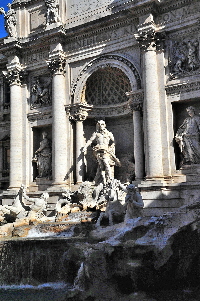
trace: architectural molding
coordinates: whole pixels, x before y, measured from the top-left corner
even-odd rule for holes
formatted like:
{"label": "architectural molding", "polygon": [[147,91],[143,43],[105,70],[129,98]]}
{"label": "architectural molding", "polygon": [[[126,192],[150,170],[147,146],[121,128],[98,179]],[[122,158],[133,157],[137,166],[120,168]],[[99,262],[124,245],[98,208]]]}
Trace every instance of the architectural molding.
{"label": "architectural molding", "polygon": [[195,91],[200,90],[200,81],[196,81],[198,82],[184,83],[178,83],[170,85],[167,85],[165,88],[167,95],[174,95],[179,94],[183,92],[185,93]]}
{"label": "architectural molding", "polygon": [[33,122],[39,120],[51,120],[52,118],[52,113],[49,111],[42,112],[36,111],[38,112],[32,112],[27,114],[27,117],[29,122]]}

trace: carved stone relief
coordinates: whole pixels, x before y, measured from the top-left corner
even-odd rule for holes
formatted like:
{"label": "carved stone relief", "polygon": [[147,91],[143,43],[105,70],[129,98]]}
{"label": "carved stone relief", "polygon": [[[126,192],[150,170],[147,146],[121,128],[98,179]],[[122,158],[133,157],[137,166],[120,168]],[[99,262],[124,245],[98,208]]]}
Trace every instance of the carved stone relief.
{"label": "carved stone relief", "polygon": [[31,91],[30,106],[32,109],[35,108],[46,106],[50,106],[51,104],[51,78],[47,76],[39,76],[34,78],[31,87]]}
{"label": "carved stone relief", "polygon": [[173,41],[170,46],[170,56],[169,60],[170,72],[170,78],[172,79],[190,75],[192,73],[199,73],[200,62],[199,59],[199,43],[197,39],[195,38],[190,38],[192,39],[187,38],[180,41]]}

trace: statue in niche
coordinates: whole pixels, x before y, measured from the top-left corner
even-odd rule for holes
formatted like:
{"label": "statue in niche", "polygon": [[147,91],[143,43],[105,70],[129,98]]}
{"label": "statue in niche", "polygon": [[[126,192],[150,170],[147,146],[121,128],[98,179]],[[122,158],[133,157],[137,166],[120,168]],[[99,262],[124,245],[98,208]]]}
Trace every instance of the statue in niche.
{"label": "statue in niche", "polygon": [[41,142],[40,143],[40,147],[36,150],[35,155],[34,159],[33,157],[33,162],[35,162],[37,163],[38,173],[39,173],[38,178],[49,178],[51,175],[51,143],[49,139],[47,137],[47,133],[43,131],[42,136],[43,138]]}
{"label": "statue in niche", "polygon": [[31,92],[32,92],[31,99],[31,107],[35,107],[49,105],[51,104],[50,97],[50,84],[51,80],[49,80],[45,82],[44,81],[42,82],[38,77],[32,87]]}
{"label": "statue in niche", "polygon": [[134,184],[129,184],[126,188],[124,185],[120,184],[119,183],[119,187],[125,192],[126,192],[125,202],[126,208],[125,221],[129,220],[130,219],[137,218],[143,216],[143,210],[144,204],[142,198],[142,197],[139,192],[138,193]]}
{"label": "statue in niche", "polygon": [[96,126],[96,130],[88,141],[83,149],[83,152],[86,152],[88,146],[92,144],[93,151],[94,155],[97,160],[98,164],[97,172],[94,180],[96,184],[99,184],[102,180],[104,184],[105,184],[109,182],[113,179],[114,175],[113,176],[112,167],[113,169],[115,164],[116,165],[120,166],[120,162],[119,160],[115,155],[115,148],[114,137],[112,133],[106,129],[106,125],[104,120],[99,120]]}
{"label": "statue in niche", "polygon": [[45,0],[45,4],[47,8],[46,17],[46,24],[50,24],[60,22],[60,19],[58,11],[59,7],[59,6],[56,0]]}
{"label": "statue in niche", "polygon": [[12,6],[9,2],[8,5],[7,5],[9,9],[7,13],[5,11],[3,7],[0,8],[0,14],[3,14],[4,16],[5,24],[5,28],[7,32],[9,37],[17,37],[16,25],[17,21],[16,18],[16,14],[14,10],[11,6]]}
{"label": "statue in niche", "polygon": [[195,114],[195,109],[193,106],[189,106],[186,110],[189,116],[185,119],[183,123],[179,128],[176,134],[175,139],[176,141],[179,145],[183,158],[181,165],[184,164],[200,164],[200,117]]}

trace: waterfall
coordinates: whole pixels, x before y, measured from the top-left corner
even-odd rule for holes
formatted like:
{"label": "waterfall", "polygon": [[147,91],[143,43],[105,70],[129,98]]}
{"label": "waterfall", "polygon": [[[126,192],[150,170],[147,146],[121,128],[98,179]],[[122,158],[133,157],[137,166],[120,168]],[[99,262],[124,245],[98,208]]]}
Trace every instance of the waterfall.
{"label": "waterfall", "polygon": [[29,239],[6,241],[0,243],[0,285],[4,285],[6,284],[10,285],[15,284],[34,284],[38,285],[44,283],[60,281],[66,281],[62,278],[65,273],[63,273],[62,260],[62,256],[68,247],[68,243],[66,239],[49,239]]}

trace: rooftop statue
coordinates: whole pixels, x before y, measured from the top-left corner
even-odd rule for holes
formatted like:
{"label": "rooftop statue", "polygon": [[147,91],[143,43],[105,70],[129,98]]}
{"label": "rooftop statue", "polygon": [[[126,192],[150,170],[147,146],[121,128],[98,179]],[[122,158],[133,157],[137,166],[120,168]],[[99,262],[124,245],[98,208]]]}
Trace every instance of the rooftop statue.
{"label": "rooftop statue", "polygon": [[58,11],[59,6],[56,0],[45,0],[45,4],[47,8],[46,17],[46,24],[50,24],[58,22],[60,22],[60,19]]}
{"label": "rooftop statue", "polygon": [[178,143],[183,157],[182,164],[200,164],[200,118],[199,116],[195,114],[195,108],[191,106],[189,106],[186,110],[189,116],[185,119],[183,123],[179,128],[176,134],[175,139],[177,143]]}
{"label": "rooftop statue", "polygon": [[96,130],[88,141],[83,149],[84,152],[86,152],[88,146],[94,143],[93,150],[94,155],[97,160],[98,164],[98,167],[97,172],[95,178],[95,183],[97,184],[103,181],[104,184],[110,182],[113,177],[111,170],[111,168],[115,165],[116,165],[120,166],[120,162],[119,160],[115,155],[115,148],[114,137],[112,133],[106,129],[106,125],[104,120],[99,120],[96,126]]}
{"label": "rooftop statue", "polygon": [[16,16],[16,12],[11,8],[11,4],[9,2],[8,5],[7,5],[9,9],[7,13],[5,11],[3,7],[0,8],[0,14],[3,14],[4,16],[5,24],[5,28],[7,32],[9,37],[17,37],[16,24],[17,23]]}

